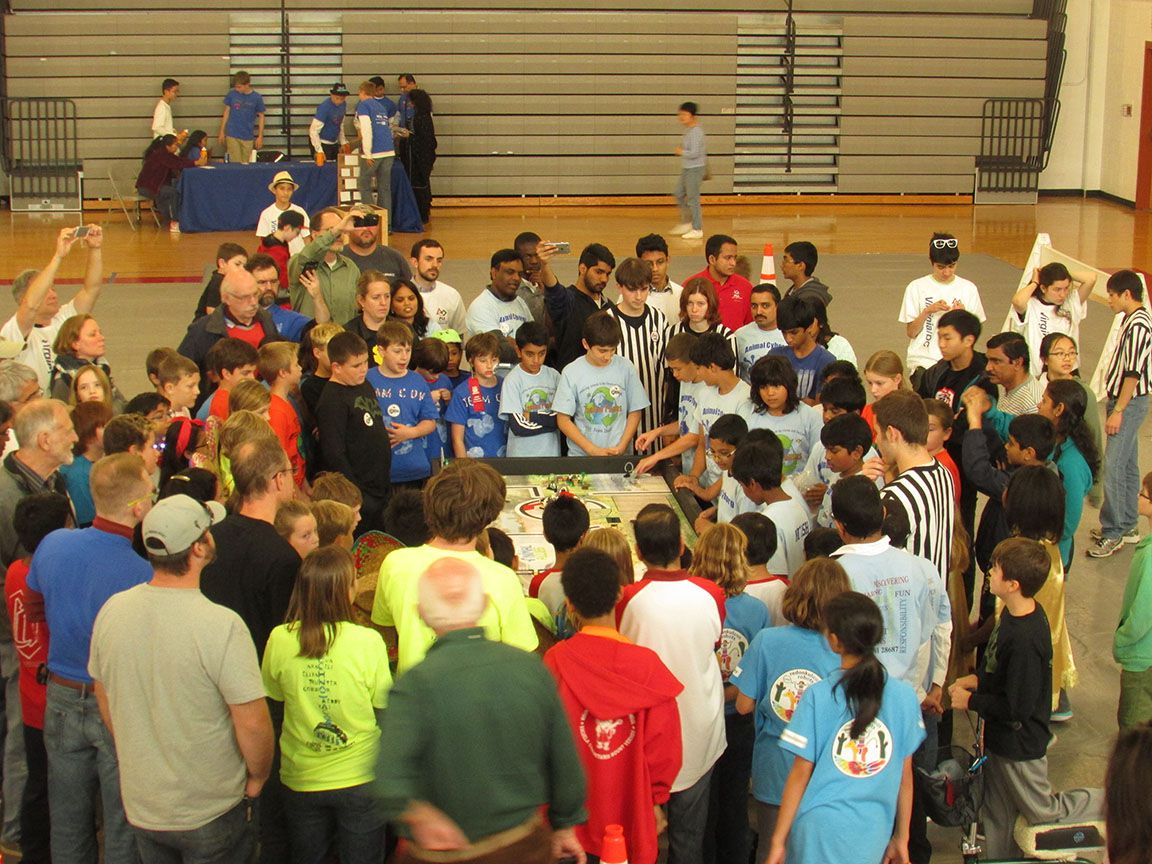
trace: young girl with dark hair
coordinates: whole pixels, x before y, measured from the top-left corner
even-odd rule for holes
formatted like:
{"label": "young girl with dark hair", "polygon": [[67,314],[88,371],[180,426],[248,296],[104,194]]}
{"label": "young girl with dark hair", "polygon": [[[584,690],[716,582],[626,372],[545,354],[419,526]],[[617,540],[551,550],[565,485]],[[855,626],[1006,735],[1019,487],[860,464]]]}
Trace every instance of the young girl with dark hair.
{"label": "young girl with dark hair", "polygon": [[[1077,344],[1069,335],[1061,333],[1050,333],[1041,342],[1039,352],[1044,368],[1038,377],[1044,386],[1053,381],[1072,381],[1079,385],[1084,392],[1086,409],[1083,415],[1083,421],[1087,426],[1097,454],[1102,456],[1104,448],[1104,438],[1097,404],[1099,400],[1095,392],[1079,375],[1079,358]],[[1097,508],[1103,501],[1102,474],[1094,469],[1095,481],[1089,493],[1089,502]]]}
{"label": "young girl with dark hair", "polygon": [[1084,415],[1090,410],[1095,410],[1095,405],[1087,405],[1084,388],[1074,380],[1056,380],[1049,383],[1039,405],[1038,413],[1052,421],[1055,428],[1056,445],[1051,458],[1058,468],[1064,486],[1065,504],[1063,528],[1059,541],[1060,552],[1065,573],[1070,569],[1074,546],[1074,535],[1081,518],[1085,499],[1098,475],[1100,466],[1099,452]]}
{"label": "young girl with dark hair", "polygon": [[768,355],[754,363],[750,373],[751,400],[754,407],[753,415],[746,417],[749,429],[768,429],[775,433],[784,447],[784,460],[783,475],[787,477],[802,471],[813,448],[819,441],[823,420],[821,410],[803,402],[799,399],[797,374],[784,356]]}
{"label": "young girl with dark hair", "polygon": [[290,600],[286,623],[271,631],[261,666],[268,696],[284,703],[280,777],[285,787],[285,804],[295,861],[322,861],[331,845],[345,864],[374,864],[384,857],[386,823],[372,789],[380,734],[377,721],[392,683],[385,644],[377,631],[352,623],[352,601],[355,591],[355,570],[351,554],[333,545],[319,548],[304,559]]}
{"label": "young girl with dark hair", "polygon": [[780,747],[795,756],[784,790],[766,864],[848,861],[907,861],[912,792],[912,756],[925,737],[919,701],[910,685],[889,677],[874,652],[883,635],[883,619],[877,605],[863,594],[848,591],[828,601],[822,615],[829,645],[840,658],[840,670],[808,687],[780,740]]}

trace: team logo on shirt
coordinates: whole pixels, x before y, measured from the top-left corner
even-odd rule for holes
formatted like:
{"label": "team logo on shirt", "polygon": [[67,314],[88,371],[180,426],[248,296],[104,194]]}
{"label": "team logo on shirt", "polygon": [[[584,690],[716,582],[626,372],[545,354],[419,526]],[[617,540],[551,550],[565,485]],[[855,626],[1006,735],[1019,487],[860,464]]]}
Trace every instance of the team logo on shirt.
{"label": "team logo on shirt", "polygon": [[399,404],[390,404],[387,409],[388,416],[394,419],[400,416],[401,410]]}
{"label": "team logo on shirt", "polygon": [[632,714],[619,718],[604,720],[592,716],[586,709],[580,717],[579,732],[581,739],[589,749],[595,759],[608,760],[618,755],[634,741],[637,730],[636,717]]}
{"label": "team logo on shirt", "polygon": [[867,778],[879,773],[891,762],[894,743],[890,730],[878,717],[870,723],[862,735],[857,738],[851,738],[851,719],[842,726],[835,737],[832,749],[832,760],[837,769],[847,776],[858,778]]}
{"label": "team logo on shirt", "polygon": [[548,410],[551,406],[551,397],[547,390],[540,388],[536,388],[526,393],[524,397],[524,412],[528,413]]}
{"label": "team logo on shirt", "polygon": [[622,393],[622,388],[616,385],[601,385],[594,389],[584,408],[583,417],[589,424],[611,427],[622,412],[620,401]]}
{"label": "team logo on shirt", "polygon": [[935,399],[949,405],[955,405],[955,392],[950,388],[945,387],[937,390],[934,396]]}
{"label": "team logo on shirt", "polygon": [[363,416],[363,420],[365,425],[369,427],[374,426],[374,420],[370,413],[366,411]]}
{"label": "team logo on shirt", "polygon": [[772,685],[769,692],[769,703],[774,713],[784,722],[790,722],[794,713],[805,690],[813,684],[821,680],[819,676],[807,669],[792,669],[781,674]]}
{"label": "team logo on shirt", "polygon": [[739,665],[749,645],[749,641],[745,635],[735,628],[725,627],[722,631],[718,648],[716,652],[722,675],[723,681],[728,681],[734,671]]}

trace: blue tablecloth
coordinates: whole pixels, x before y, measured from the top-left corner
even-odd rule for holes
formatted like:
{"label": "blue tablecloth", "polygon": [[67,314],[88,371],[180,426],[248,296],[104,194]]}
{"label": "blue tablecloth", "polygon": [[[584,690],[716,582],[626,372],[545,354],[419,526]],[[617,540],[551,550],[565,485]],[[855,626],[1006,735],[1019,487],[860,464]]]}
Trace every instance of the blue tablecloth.
{"label": "blue tablecloth", "polygon": [[[182,198],[179,219],[182,231],[190,232],[254,230],[261,212],[273,202],[274,197],[267,187],[277,172],[287,170],[300,186],[291,199],[310,214],[337,203],[337,168],[334,161],[319,167],[310,161],[248,164],[215,163],[209,166],[187,169],[182,172],[179,185]],[[396,160],[392,170],[392,232],[419,233],[424,230],[409,179],[402,165]]]}

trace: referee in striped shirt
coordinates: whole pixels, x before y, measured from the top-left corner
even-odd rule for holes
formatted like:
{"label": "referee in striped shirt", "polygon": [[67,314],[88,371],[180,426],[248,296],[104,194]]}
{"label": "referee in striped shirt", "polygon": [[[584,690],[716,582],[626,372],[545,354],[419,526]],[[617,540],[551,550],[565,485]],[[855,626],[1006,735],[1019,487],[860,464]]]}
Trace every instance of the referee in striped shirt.
{"label": "referee in striped shirt", "polygon": [[620,302],[608,310],[620,322],[622,339],[617,351],[635,366],[642,385],[650,400],[650,406],[643,411],[639,428],[641,434],[660,427],[664,408],[664,385],[665,350],[673,331],[662,312],[647,304],[652,278],[651,263],[638,258],[627,258],[616,268],[615,275],[620,291]]}
{"label": "referee in striped shirt", "polygon": [[1107,282],[1107,302],[1112,311],[1123,315],[1115,351],[1108,365],[1106,377],[1106,433],[1104,487],[1104,500],[1100,512],[1100,530],[1092,532],[1095,542],[1086,552],[1093,558],[1110,557],[1125,543],[1138,543],[1138,499],[1140,491],[1138,432],[1148,412],[1149,394],[1152,389],[1152,320],[1144,303],[1144,285],[1131,269],[1114,273]]}

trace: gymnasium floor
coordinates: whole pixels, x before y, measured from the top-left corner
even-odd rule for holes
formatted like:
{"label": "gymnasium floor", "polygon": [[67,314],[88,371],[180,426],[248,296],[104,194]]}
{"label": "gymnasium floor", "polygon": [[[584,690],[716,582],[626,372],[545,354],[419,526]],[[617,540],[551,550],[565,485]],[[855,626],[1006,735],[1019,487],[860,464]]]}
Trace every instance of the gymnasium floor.
{"label": "gymnasium floor", "polygon": [[[854,344],[861,362],[876,348],[891,347],[903,356],[906,340],[896,318],[904,284],[928,271],[926,248],[932,231],[947,230],[961,239],[960,273],[977,281],[988,316],[986,335],[997,332],[1007,310],[1009,297],[1038,231],[1050,234],[1055,248],[1104,270],[1135,267],[1152,272],[1151,215],[1102,201],[1056,197],[1032,206],[829,204],[741,206],[705,206],[705,232],[733,234],[757,271],[764,243],[773,243],[778,261],[786,243],[803,239],[815,242],[823,258],[817,271],[833,290],[832,324]],[[105,273],[118,273],[114,284],[106,288],[96,312],[108,337],[108,357],[127,396],[144,389],[143,357],[151,347],[178,342],[190,318],[202,273],[220,243],[229,239],[254,249],[254,235],[238,233],[168,235],[148,222],[134,233],[119,212],[93,211],[84,219],[105,226]],[[1068,616],[1081,683],[1072,693],[1075,719],[1056,728],[1058,740],[1049,752],[1053,787],[1100,784],[1114,732],[1119,672],[1111,658],[1111,641],[1132,549],[1126,548],[1105,561],[1078,558],[1068,584]],[[568,240],[575,251],[590,242],[604,242],[622,261],[641,234],[664,231],[678,220],[673,206],[563,207],[529,204],[519,207],[435,209],[427,234],[440,240],[448,255],[442,278],[471,300],[486,284],[488,255],[529,229],[549,240]],[[0,213],[0,280],[8,281],[26,267],[40,267],[51,257],[56,231],[79,221],[75,215],[35,215]],[[1095,302],[1084,328],[1081,355],[1087,375],[1093,370],[1109,318],[1104,305]],[[703,243],[671,239],[671,277],[679,280],[703,268]],[[931,829],[940,862],[957,861],[958,832]],[[77,248],[60,267],[60,282],[77,282],[82,275],[84,253]],[[1081,550],[1088,546],[1088,530],[1097,524],[1097,511],[1087,507],[1075,545]],[[575,275],[575,255],[558,266],[560,278],[570,282]],[[1152,464],[1147,425],[1142,434],[1142,471]],[[390,244],[405,253],[418,235],[395,235]],[[9,316],[14,306],[6,291],[0,298],[0,315]],[[957,741],[969,727],[957,719]],[[73,290],[69,284],[60,290],[66,298]]]}

